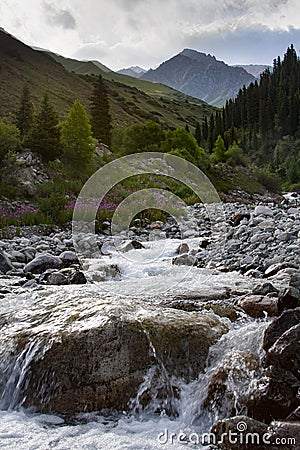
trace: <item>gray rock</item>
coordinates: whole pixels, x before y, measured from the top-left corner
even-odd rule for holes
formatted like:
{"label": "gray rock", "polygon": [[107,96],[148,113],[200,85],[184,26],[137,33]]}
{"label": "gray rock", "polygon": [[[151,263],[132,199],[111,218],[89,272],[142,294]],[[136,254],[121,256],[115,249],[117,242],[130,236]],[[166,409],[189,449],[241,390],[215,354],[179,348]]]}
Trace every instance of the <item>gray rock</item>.
{"label": "gray rock", "polygon": [[62,260],[58,257],[49,254],[45,254],[37,257],[32,260],[32,261],[25,265],[24,270],[25,273],[31,272],[32,273],[40,274],[44,272],[46,270],[50,268],[57,269],[61,267],[63,263],[62,264]]}
{"label": "gray rock", "polygon": [[272,217],[274,213],[273,213],[272,209],[267,206],[263,205],[259,205],[257,206],[256,206],[253,212],[253,216],[267,216]]}
{"label": "gray rock", "polygon": [[[55,341],[45,352],[42,358],[31,362],[29,376],[22,395],[25,399],[25,406],[35,406],[40,412],[73,415],[81,411],[89,412],[104,408],[122,411],[127,409],[129,400],[136,396],[139,387],[149,369],[157,366],[157,376],[170,377],[179,377],[188,382],[198,377],[199,372],[203,372],[210,347],[227,329],[220,321],[196,312],[192,314],[170,309],[167,311],[142,318],[112,317],[107,321],[100,320],[98,325],[93,321],[93,328],[63,333],[60,340]],[[163,388],[159,394],[163,400],[168,395],[169,388]],[[24,340],[28,339],[28,332],[26,336],[18,336],[24,346]],[[144,400],[149,402],[149,391],[145,391]]]}
{"label": "gray rock", "polygon": [[86,284],[87,282],[86,278],[83,272],[79,271],[76,271],[69,276],[69,280],[70,284]]}
{"label": "gray rock", "polygon": [[69,284],[69,281],[67,277],[63,274],[59,272],[53,272],[48,275],[46,279],[47,280],[47,284],[54,285],[64,285]]}
{"label": "gray rock", "polygon": [[70,265],[78,263],[78,258],[75,252],[69,251],[63,251],[59,256],[59,257],[62,261],[64,265]]}
{"label": "gray rock", "polygon": [[4,275],[5,274],[14,268],[11,262],[7,256],[2,252],[0,250],[0,273],[1,271]]}
{"label": "gray rock", "polygon": [[172,263],[174,265],[183,265],[192,266],[195,264],[196,260],[195,256],[184,254],[180,255],[180,256],[173,258]]}

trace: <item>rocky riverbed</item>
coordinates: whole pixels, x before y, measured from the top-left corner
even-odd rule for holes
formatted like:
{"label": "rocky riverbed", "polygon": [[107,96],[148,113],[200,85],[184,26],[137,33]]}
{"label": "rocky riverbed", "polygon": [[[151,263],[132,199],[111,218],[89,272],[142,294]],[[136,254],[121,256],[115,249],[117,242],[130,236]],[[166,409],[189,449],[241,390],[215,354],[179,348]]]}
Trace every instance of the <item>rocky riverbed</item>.
{"label": "rocky riverbed", "polygon": [[[93,248],[95,241],[90,235],[80,237],[90,256],[84,261],[76,254],[70,228],[36,227],[5,231],[11,235],[0,240],[0,292],[1,360],[0,405],[3,410],[34,407],[39,413],[59,414],[63,421],[76,421],[77,414],[96,411],[123,411],[148,420],[154,416],[176,418],[180,425],[204,432],[213,427],[216,437],[226,430],[235,429],[238,420],[243,421],[248,428],[259,433],[270,431],[274,448],[299,448],[293,444],[283,447],[274,444],[276,436],[296,436],[299,446],[300,330],[300,209],[296,206],[262,202],[255,204],[226,203],[212,218],[211,208],[200,204],[189,208],[189,218],[180,230],[171,218],[165,223],[136,220],[126,237],[110,238],[110,223],[104,224],[104,232],[97,236],[97,249]],[[223,448],[244,449],[246,445],[223,442]]]}

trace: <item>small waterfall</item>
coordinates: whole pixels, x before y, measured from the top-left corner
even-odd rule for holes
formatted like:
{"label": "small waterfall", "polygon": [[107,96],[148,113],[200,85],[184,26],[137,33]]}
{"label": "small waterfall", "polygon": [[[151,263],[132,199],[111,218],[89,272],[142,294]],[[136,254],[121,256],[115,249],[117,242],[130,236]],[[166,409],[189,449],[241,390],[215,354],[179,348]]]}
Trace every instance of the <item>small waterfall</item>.
{"label": "small waterfall", "polygon": [[130,408],[135,417],[142,421],[147,420],[155,415],[176,417],[182,429],[196,428],[199,433],[207,432],[216,421],[232,415],[247,414],[245,400],[259,374],[261,360],[265,354],[262,348],[263,335],[268,323],[267,321],[252,321],[236,325],[215,344],[211,348],[207,360],[207,367],[204,373],[199,375],[198,379],[188,383],[169,375],[158,357],[148,334],[149,342],[157,363],[151,367],[145,377],[135,398],[131,400]]}

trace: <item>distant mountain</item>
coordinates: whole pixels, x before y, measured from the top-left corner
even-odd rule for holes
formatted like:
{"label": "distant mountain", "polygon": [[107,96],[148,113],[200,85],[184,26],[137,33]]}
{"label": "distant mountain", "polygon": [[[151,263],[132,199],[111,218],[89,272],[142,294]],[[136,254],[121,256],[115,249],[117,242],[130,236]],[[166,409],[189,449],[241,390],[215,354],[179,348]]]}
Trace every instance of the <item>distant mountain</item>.
{"label": "distant mountain", "polygon": [[[210,106],[163,85],[149,82],[118,74],[111,71],[100,63],[78,61],[61,57],[55,54],[36,50],[26,45],[3,30],[0,30],[0,116],[7,116],[15,112],[19,105],[21,95],[25,82],[29,85],[35,107],[38,112],[43,94],[47,91],[55,108],[59,114],[60,118],[64,118],[75,99],[79,99],[88,110],[95,79],[93,75],[102,74],[108,94],[113,125],[121,127],[150,120],[158,121],[165,126],[174,128],[183,127],[187,124],[194,126],[199,117],[210,116],[214,109]],[[148,89],[149,93],[142,92],[142,88]]]}
{"label": "distant mountain", "polygon": [[160,65],[157,69],[148,71],[141,78],[147,80],[164,84],[191,96],[199,98],[215,106],[222,106],[227,99],[235,97],[241,87],[246,86],[255,81],[255,77],[251,75],[242,68],[229,66],[222,61],[218,61],[215,57],[189,49],[185,49],[180,53]]}
{"label": "distant mountain", "polygon": [[122,69],[117,71],[117,73],[130,76],[132,77],[139,78],[148,71],[138,66],[130,66],[132,67]]}
{"label": "distant mountain", "polygon": [[259,65],[251,64],[249,65],[236,65],[232,67],[235,67],[242,68],[252,75],[256,78],[258,79],[260,78],[260,74],[264,72],[267,68],[268,69],[272,70],[272,67],[267,65]]}

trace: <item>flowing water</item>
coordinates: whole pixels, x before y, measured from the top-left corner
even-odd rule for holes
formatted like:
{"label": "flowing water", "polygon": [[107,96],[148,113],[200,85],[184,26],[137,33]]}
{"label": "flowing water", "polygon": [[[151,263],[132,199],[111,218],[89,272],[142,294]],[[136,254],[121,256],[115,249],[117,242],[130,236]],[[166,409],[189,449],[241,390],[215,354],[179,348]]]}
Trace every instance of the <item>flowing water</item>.
{"label": "flowing water", "polygon": [[[147,243],[144,250],[133,250],[121,256],[117,253],[103,257],[101,264],[118,264],[121,274],[114,280],[75,286],[50,286],[26,290],[16,286],[14,294],[8,294],[0,303],[0,448],[24,450],[31,449],[145,449],[181,449],[185,447],[201,448],[202,434],[209,432],[211,425],[218,419],[246,412],[243,400],[256,376],[262,352],[262,337],[268,322],[251,320],[242,315],[233,323],[227,318],[222,319],[229,331],[210,348],[205,371],[194,381],[188,383],[169,376],[158,356],[155,365],[150,368],[136,396],[130,403],[130,412],[118,413],[99,412],[79,414],[71,421],[55,415],[41,414],[22,406],[25,400],[22,396],[28,381],[28,369],[32,361],[39,358],[56,342],[60,340],[62,332],[88,329],[105,322],[113,315],[119,314],[123,316],[139,318],[155,315],[162,304],[177,295],[197,292],[221,291],[227,288],[237,292],[248,292],[252,282],[236,273],[220,273],[215,270],[189,268],[183,276],[183,266],[175,266],[170,263],[180,242],[173,239]],[[226,374],[222,393],[211,392],[211,400],[206,402],[211,383],[221,372]],[[87,261],[88,272],[92,280],[99,269],[99,260]],[[157,395],[162,386],[167,387],[168,396],[163,406]],[[25,346],[16,349],[16,336],[30,336]],[[151,398],[146,407],[140,400],[145,391],[151,392]],[[148,335],[150,347],[155,357],[155,349]],[[3,279],[2,284],[10,284],[13,280]],[[206,314],[214,315],[213,311],[205,311]],[[167,416],[168,409],[175,413]],[[188,245],[194,245],[191,238]]]}

